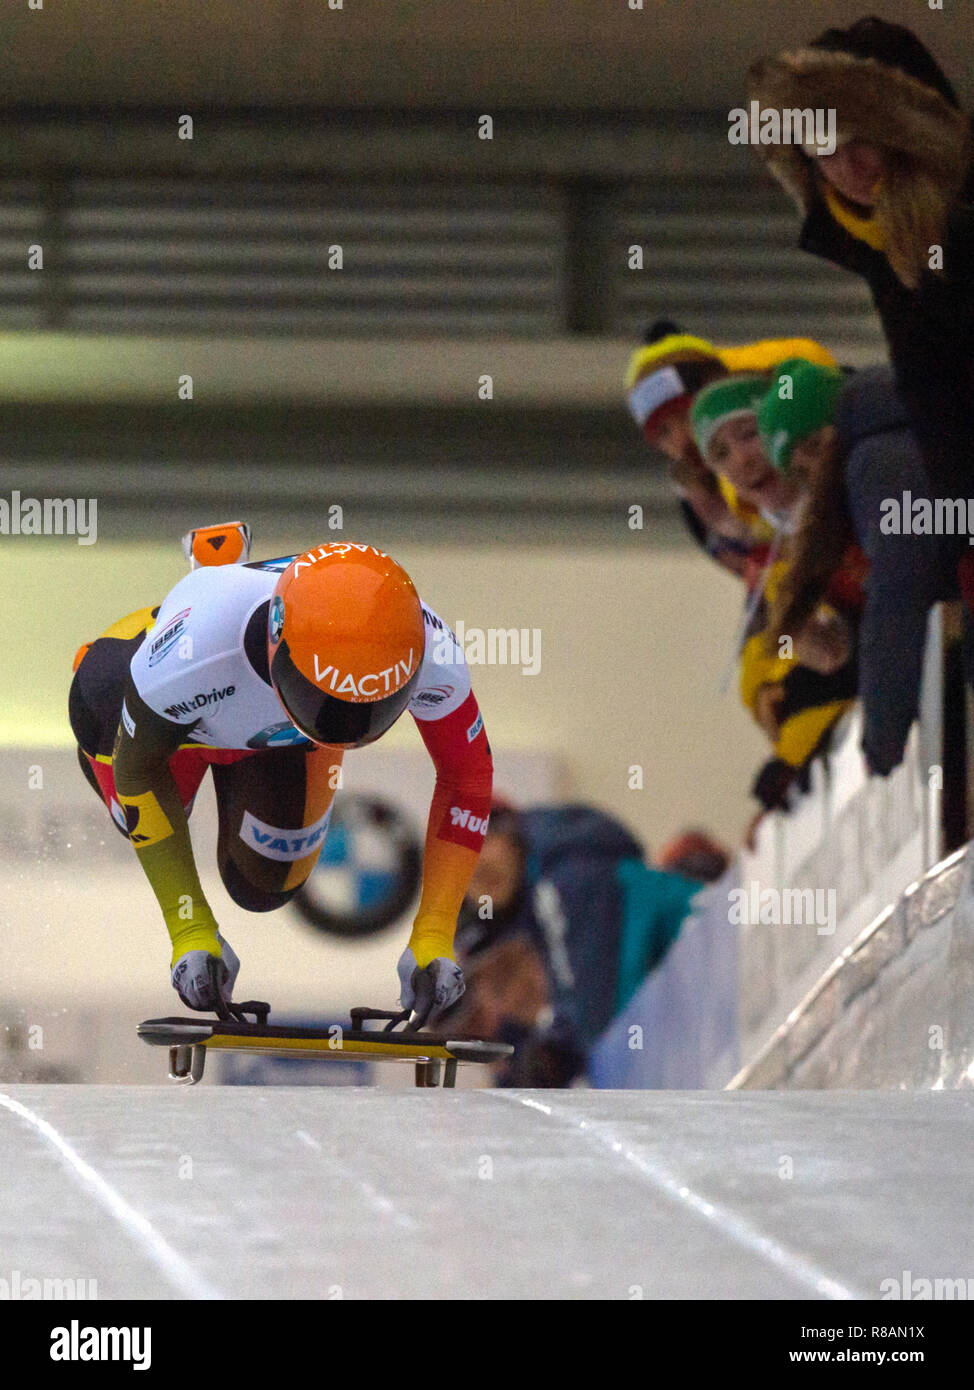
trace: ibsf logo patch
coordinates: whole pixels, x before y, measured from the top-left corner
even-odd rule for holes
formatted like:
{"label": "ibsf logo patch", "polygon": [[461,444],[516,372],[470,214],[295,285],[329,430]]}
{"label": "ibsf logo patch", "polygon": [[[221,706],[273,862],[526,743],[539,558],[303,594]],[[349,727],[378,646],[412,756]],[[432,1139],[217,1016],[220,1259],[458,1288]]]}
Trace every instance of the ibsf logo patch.
{"label": "ibsf logo patch", "polygon": [[417,692],[414,698],[414,703],[426,707],[433,707],[450,698],[454,692],[454,687],[449,685],[426,687]]}
{"label": "ibsf logo patch", "polygon": [[169,619],[164,627],[159,631],[158,635],[149,634],[149,647],[148,666],[152,667],[160,662],[167,656],[178,639],[184,631],[186,621],[191,610],[187,609]]}
{"label": "ibsf logo patch", "polygon": [[270,641],[276,644],[279,640],[284,627],[284,602],[282,596],[278,595],[273,598],[269,612],[268,632]]}

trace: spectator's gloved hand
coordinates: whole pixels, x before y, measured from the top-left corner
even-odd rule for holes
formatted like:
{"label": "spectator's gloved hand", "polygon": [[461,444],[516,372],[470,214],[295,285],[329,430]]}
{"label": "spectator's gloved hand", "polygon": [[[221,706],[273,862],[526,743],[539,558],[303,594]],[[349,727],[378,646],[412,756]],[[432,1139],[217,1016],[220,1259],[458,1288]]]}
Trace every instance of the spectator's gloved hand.
{"label": "spectator's gloved hand", "polygon": [[830,675],[840,670],[849,660],[852,653],[852,638],[849,624],[836,612],[822,608],[806,623],[795,644],[795,657],[799,663],[821,674]]}
{"label": "spectator's gloved hand", "polygon": [[789,793],[795,784],[796,778],[796,769],[780,759],[772,758],[761,769],[751,789],[751,794],[758,799],[765,810],[770,811],[789,808]]}
{"label": "spectator's gloved hand", "polygon": [[225,1006],[231,1002],[234,985],[240,968],[240,962],[229,943],[218,933],[217,940],[222,950],[219,957],[204,950],[189,950],[179,957],[172,969],[172,984],[184,1004],[192,1010],[219,1012],[218,1002]]}
{"label": "spectator's gloved hand", "polygon": [[412,1010],[414,1026],[430,1025],[438,1021],[463,995],[465,987],[462,971],[454,961],[446,957],[436,957],[423,970],[419,967],[412,949],[408,946],[400,957],[397,968],[401,987],[400,1001],[403,1008]]}

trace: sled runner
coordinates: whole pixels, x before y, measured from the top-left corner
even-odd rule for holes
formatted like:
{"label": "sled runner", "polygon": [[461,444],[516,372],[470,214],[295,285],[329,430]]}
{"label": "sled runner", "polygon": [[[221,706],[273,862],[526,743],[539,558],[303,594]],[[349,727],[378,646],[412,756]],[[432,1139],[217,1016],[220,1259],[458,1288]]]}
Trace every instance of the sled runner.
{"label": "sled runner", "polygon": [[[353,1007],[350,1024],[331,1024],[316,1028],[268,1024],[269,1005],[252,1003],[232,1006],[234,1015],[223,1019],[172,1017],[148,1020],[138,1025],[137,1033],[147,1044],[169,1047],[169,1079],[184,1084],[195,1084],[203,1077],[207,1052],[215,1050],[264,1055],[332,1059],[363,1058],[376,1061],[404,1061],[414,1063],[417,1087],[454,1087],[458,1063],[490,1063],[512,1055],[511,1044],[429,1033],[409,1025],[410,1013]],[[386,1021],[382,1030],[365,1029],[364,1023],[377,1020]],[[247,1021],[245,1014],[254,1014],[254,1021]]]}

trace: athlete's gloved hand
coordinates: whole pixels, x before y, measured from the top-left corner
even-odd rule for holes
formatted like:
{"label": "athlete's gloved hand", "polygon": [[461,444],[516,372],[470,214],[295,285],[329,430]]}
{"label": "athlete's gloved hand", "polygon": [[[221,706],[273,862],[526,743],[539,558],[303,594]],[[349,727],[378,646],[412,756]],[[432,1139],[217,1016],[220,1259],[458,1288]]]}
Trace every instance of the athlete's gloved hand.
{"label": "athlete's gloved hand", "polygon": [[401,987],[400,1001],[403,1008],[412,1010],[411,1026],[421,1027],[435,1023],[458,1001],[464,992],[465,986],[462,971],[456,963],[447,957],[437,957],[422,970],[418,966],[412,949],[407,947],[400,957],[397,968]]}
{"label": "athlete's gloved hand", "polygon": [[231,1001],[234,986],[240,967],[240,962],[229,943],[218,933],[222,954],[220,958],[204,950],[185,951],[172,968],[172,983],[183,1003],[192,1010],[222,1012]]}

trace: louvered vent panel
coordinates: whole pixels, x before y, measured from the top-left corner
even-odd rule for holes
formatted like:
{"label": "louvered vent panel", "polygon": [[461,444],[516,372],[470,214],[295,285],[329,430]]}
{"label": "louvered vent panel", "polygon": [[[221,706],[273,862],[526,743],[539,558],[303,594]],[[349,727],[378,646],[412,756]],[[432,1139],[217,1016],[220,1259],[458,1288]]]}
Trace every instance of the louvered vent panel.
{"label": "louvered vent panel", "polygon": [[[796,248],[800,220],[775,189],[757,184],[706,184],[689,181],[629,187],[618,200],[613,214],[614,330],[636,338],[654,317],[671,317],[684,327],[720,343],[778,336],[808,336],[839,348],[874,349],[878,358],[885,355],[882,335],[868,291],[860,280]],[[643,270],[628,269],[628,248],[635,245],[643,247]]]}
{"label": "louvered vent panel", "polygon": [[[45,303],[50,297],[52,248],[45,240],[45,190],[39,182],[5,180],[0,183],[0,327],[7,329],[35,329],[45,326]],[[39,245],[44,253],[44,268],[28,269],[29,249]]]}
{"label": "louvered vent panel", "polygon": [[[503,334],[541,337],[558,331],[562,300],[559,199],[545,188],[456,184],[182,183],[150,179],[127,182],[74,181],[65,214],[67,325],[75,328],[186,332],[296,332],[334,336],[352,335]],[[342,269],[328,266],[333,246],[341,247]]]}
{"label": "louvered vent panel", "polygon": [[[776,191],[756,179],[740,185],[683,177],[606,189],[600,216],[604,236],[569,247],[572,188],[551,182],[487,180],[370,182],[288,179],[254,182],[135,178],[0,182],[0,328],[52,327],[98,332],[289,334],[338,337],[471,336],[550,337],[565,333],[571,293],[603,304],[597,331],[637,339],[650,320],[663,314],[718,342],[800,333],[861,354],[884,355],[882,335],[866,289],[857,279],[797,250],[798,219]],[[27,247],[44,245],[44,271],[27,270]],[[628,249],[643,247],[644,269],[628,269]],[[332,246],[342,247],[342,270],[328,267]]]}

